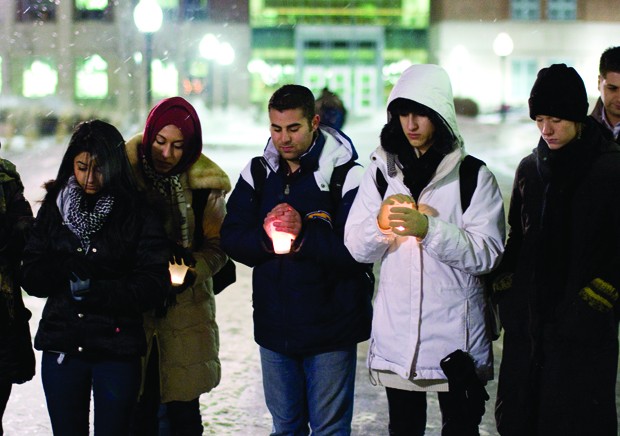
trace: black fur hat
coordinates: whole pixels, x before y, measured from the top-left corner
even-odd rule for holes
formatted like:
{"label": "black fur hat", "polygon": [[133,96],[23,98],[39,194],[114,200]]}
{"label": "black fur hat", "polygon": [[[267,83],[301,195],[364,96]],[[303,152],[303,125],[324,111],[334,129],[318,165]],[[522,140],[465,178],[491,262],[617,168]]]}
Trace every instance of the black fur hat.
{"label": "black fur hat", "polygon": [[578,122],[584,122],[587,116],[588,106],[587,94],[583,81],[575,69],[564,64],[555,64],[540,70],[531,91],[529,101],[529,117],[534,120],[537,115],[545,115]]}

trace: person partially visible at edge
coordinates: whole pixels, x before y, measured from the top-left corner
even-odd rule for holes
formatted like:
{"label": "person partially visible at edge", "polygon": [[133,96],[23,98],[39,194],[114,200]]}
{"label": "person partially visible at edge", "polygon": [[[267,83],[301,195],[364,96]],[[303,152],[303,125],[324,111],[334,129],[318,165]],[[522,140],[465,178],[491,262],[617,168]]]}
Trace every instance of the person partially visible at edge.
{"label": "person partially visible at edge", "polygon": [[94,432],[98,435],[127,435],[131,413],[135,405],[140,382],[140,360],[146,349],[141,313],[160,304],[169,291],[168,257],[169,251],[162,220],[155,216],[138,192],[125,154],[123,137],[114,126],[99,120],[80,123],[73,133],[55,179],[45,183],[46,193],[24,251],[21,273],[21,285],[28,294],[47,299],[34,343],[36,349],[42,350],[41,376],[53,432],[57,435],[89,435],[89,414],[91,391],[94,399]]}
{"label": "person partially visible at edge", "polygon": [[32,379],[35,373],[35,360],[28,321],[32,314],[24,305],[20,286],[17,274],[23,248],[33,220],[33,215],[30,205],[24,196],[24,188],[16,168],[10,161],[0,158],[0,435],[3,435],[2,419],[12,388],[12,384],[21,384]]}
{"label": "person partially visible at edge", "polygon": [[[220,228],[225,212],[225,195],[231,188],[228,176],[218,165],[202,153],[202,132],[199,118],[193,106],[180,96],[162,100],[150,110],[143,133],[135,136],[127,142],[127,153],[141,190],[146,191],[165,219],[166,231],[172,254],[171,263],[190,265],[182,284],[173,286],[173,296],[167,300],[165,307],[145,314],[145,330],[148,348],[144,364],[143,388],[132,427],[133,434],[157,435],[159,404],[165,404],[171,432],[180,435],[200,435],[203,431],[199,400],[200,395],[210,391],[220,383],[221,367],[219,359],[219,332],[215,317],[215,300],[212,285],[212,276],[220,270],[228,258],[220,247],[219,238]],[[203,216],[200,223],[196,222],[195,216]]]}
{"label": "person partially visible at edge", "polygon": [[[436,65],[412,65],[403,73],[389,95],[387,108],[388,120],[380,133],[380,146],[370,155],[371,163],[365,174],[347,220],[344,243],[358,262],[380,262],[379,284],[375,299],[371,339],[367,362],[372,383],[385,387],[388,402],[390,435],[424,435],[426,427],[427,392],[437,392],[442,415],[442,435],[478,435],[478,426],[484,413],[487,396],[484,385],[493,378],[492,344],[485,323],[486,303],[481,275],[489,272],[498,264],[504,249],[505,221],[502,196],[495,178],[485,165],[477,173],[477,187],[465,212],[461,208],[459,168],[466,154],[457,124],[450,81],[446,71]],[[462,380],[450,379],[440,362],[448,356],[453,359],[450,366],[462,374]],[[377,172],[382,173],[387,185],[383,198],[378,190]]]}
{"label": "person partially visible at edge", "polygon": [[332,92],[326,87],[322,89],[321,94],[315,103],[316,113],[319,115],[321,123],[326,124],[337,129],[342,129],[346,121],[347,111],[341,98],[336,94]]}
{"label": "person partially visible at edge", "polygon": [[[333,198],[329,192],[332,173],[336,167],[358,159],[352,142],[336,129],[319,124],[312,92],[304,86],[289,84],[277,89],[268,103],[271,136],[263,153],[265,167],[262,180],[254,180],[251,163],[244,168],[227,204],[227,214],[222,227],[222,246],[232,258],[253,268],[253,302],[254,336],[260,350],[265,400],[272,417],[274,435],[347,435],[351,434],[357,344],[369,337],[372,312],[371,301],[374,280],[369,267],[355,262],[343,244],[344,225],[362,173],[361,166],[354,166],[347,173],[340,198]],[[289,254],[275,254],[272,239],[276,230],[290,234],[293,241]]]}
{"label": "person partially visible at edge", "polygon": [[620,46],[607,48],[600,57],[598,82],[600,96],[594,108],[591,113],[591,116],[598,121],[605,131],[609,132],[616,142],[620,142]]}
{"label": "person partially visible at edge", "polygon": [[504,330],[496,409],[497,429],[502,436],[521,435],[578,435],[617,436],[616,397],[615,393],[618,364],[618,331],[620,271],[620,192],[620,147],[604,136],[594,120],[587,116],[588,102],[584,83],[577,72],[564,64],[555,64],[539,71],[529,97],[529,115],[536,123],[541,135],[536,148],[520,162],[515,175],[508,221],[510,228],[505,255],[498,269],[498,280],[493,284],[499,294],[500,316]]}

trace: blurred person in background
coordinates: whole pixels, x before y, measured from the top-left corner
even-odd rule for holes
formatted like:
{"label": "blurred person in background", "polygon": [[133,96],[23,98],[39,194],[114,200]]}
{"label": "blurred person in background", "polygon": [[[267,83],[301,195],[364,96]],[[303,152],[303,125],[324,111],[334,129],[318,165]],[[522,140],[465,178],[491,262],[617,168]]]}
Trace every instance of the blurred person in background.
{"label": "blurred person in background", "polygon": [[576,70],[563,64],[554,64],[539,71],[529,97],[529,114],[541,133],[536,149],[520,162],[515,175],[508,220],[510,230],[504,257],[497,271],[493,287],[498,295],[501,321],[504,329],[496,408],[497,429],[502,436],[592,435],[617,436],[616,397],[615,389],[618,366],[618,337],[620,266],[620,146],[605,137],[593,118],[587,116],[588,102],[584,83]]}
{"label": "blurred person in background", "polygon": [[168,257],[169,249],[162,222],[148,207],[136,188],[124,148],[124,140],[116,128],[100,119],[80,123],[73,133],[55,179],[45,183],[46,193],[24,251],[21,273],[22,286],[30,295],[47,299],[35,339],[35,348],[43,351],[41,373],[52,428],[55,435],[88,435],[91,391],[94,399],[94,432],[98,435],[127,435],[140,384],[140,360],[146,350],[142,313],[162,303],[169,289]]}
{"label": "blurred person in background", "polygon": [[212,277],[223,267],[228,258],[219,245],[220,229],[225,213],[225,195],[231,189],[229,178],[219,166],[202,153],[202,132],[199,118],[193,106],[182,97],[172,97],[161,101],[150,110],[143,133],[135,136],[127,142],[127,153],[140,189],[145,192],[165,221],[166,234],[171,253],[170,264],[190,266],[178,284],[173,284],[172,293],[163,307],[145,314],[145,330],[148,346],[144,367],[143,389],[132,426],[134,435],[157,435],[159,426],[158,414],[162,403],[172,435],[201,435],[203,431],[199,400],[200,395],[210,391],[219,384],[221,373],[219,357],[219,332],[215,317],[216,311]]}
{"label": "blurred person in background", "polygon": [[316,112],[320,118],[320,122],[327,125],[335,128],[341,130],[346,121],[347,111],[341,98],[336,94],[332,92],[326,87],[322,89],[321,94],[315,103]]}
{"label": "blurred person in background", "polygon": [[20,286],[17,275],[23,248],[33,220],[32,210],[24,195],[24,188],[16,168],[10,161],[0,158],[0,435],[3,434],[2,419],[12,388],[12,384],[20,384],[32,379],[35,373],[35,360],[28,321],[32,314],[24,305]]}

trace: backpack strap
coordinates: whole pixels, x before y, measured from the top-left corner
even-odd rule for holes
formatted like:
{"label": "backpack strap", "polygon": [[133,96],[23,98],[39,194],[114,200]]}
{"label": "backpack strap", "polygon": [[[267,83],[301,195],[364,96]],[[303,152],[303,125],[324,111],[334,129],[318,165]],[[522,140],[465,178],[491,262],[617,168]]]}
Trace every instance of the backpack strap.
{"label": "backpack strap", "polygon": [[330,192],[332,196],[333,204],[337,204],[342,197],[343,186],[346,180],[348,172],[351,168],[360,164],[353,160],[349,160],[349,161],[341,165],[335,167],[332,173],[330,180]]}
{"label": "backpack strap", "polygon": [[267,175],[267,164],[264,157],[258,156],[253,158],[252,157],[250,169],[254,185],[254,189],[257,196],[260,196],[262,192]]}
{"label": "backpack strap", "polygon": [[193,243],[194,249],[200,248],[204,239],[202,223],[204,212],[211,189],[196,189],[192,191],[192,209],[194,213],[195,221],[194,239]]}
{"label": "backpack strap", "polygon": [[387,189],[387,181],[384,176],[383,174],[377,166],[376,173],[376,186],[379,193],[382,199],[384,198],[385,193]]}
{"label": "backpack strap", "polygon": [[461,204],[462,212],[464,213],[470,205],[472,197],[476,189],[478,180],[478,175],[480,167],[486,165],[482,160],[470,155],[466,155],[460,165],[459,170],[460,192]]}

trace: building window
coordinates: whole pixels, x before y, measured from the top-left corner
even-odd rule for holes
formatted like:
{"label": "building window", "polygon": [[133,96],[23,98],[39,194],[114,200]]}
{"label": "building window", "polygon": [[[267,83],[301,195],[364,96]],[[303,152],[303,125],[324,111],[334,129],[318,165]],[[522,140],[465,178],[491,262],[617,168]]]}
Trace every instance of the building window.
{"label": "building window", "polygon": [[57,5],[55,0],[16,0],[17,3],[16,8],[16,20],[19,22],[42,21],[56,21],[56,11]]}
{"label": "building window", "polygon": [[50,60],[40,59],[32,62],[23,73],[23,89],[22,93],[24,97],[33,98],[44,97],[50,95],[54,95],[56,92],[58,80],[58,73]]}
{"label": "building window", "polygon": [[513,59],[511,62],[511,70],[510,72],[512,77],[511,96],[512,100],[517,101],[527,101],[532,87],[537,75],[538,69],[537,61],[534,59]]}
{"label": "building window", "polygon": [[168,19],[189,21],[194,20],[203,20],[207,18],[207,0],[157,0],[164,14]]}
{"label": "building window", "polygon": [[77,99],[105,99],[108,95],[108,64],[103,58],[98,55],[94,55],[85,59],[79,58],[76,63],[77,68],[75,88],[75,95]]}
{"label": "building window", "polygon": [[86,20],[103,20],[110,21],[113,19],[112,14],[112,5],[110,1],[106,0],[75,0],[74,17],[75,21]]}
{"label": "building window", "polygon": [[154,59],[152,63],[152,90],[154,98],[163,98],[179,94],[179,72],[175,65],[169,61],[163,61],[159,59]]}
{"label": "building window", "polygon": [[560,21],[572,20],[576,20],[576,16],[577,10],[576,0],[548,0],[547,6],[548,4],[547,16],[549,20]]}
{"label": "building window", "polygon": [[525,20],[523,21],[540,20],[540,0],[511,0],[511,18],[515,20]]}

